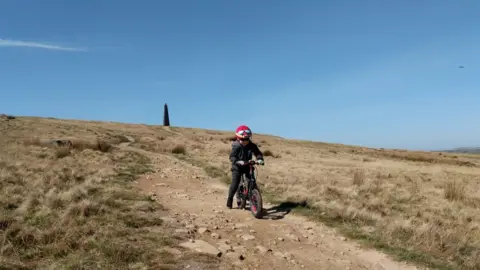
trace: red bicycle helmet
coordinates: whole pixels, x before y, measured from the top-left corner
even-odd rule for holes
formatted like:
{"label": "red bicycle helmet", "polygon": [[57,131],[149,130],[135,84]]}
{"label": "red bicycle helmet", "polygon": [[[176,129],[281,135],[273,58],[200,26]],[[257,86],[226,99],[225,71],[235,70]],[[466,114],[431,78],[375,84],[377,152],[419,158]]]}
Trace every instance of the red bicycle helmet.
{"label": "red bicycle helmet", "polygon": [[252,135],[253,135],[252,132],[249,127],[245,125],[240,125],[236,130],[236,138],[240,140],[251,139]]}

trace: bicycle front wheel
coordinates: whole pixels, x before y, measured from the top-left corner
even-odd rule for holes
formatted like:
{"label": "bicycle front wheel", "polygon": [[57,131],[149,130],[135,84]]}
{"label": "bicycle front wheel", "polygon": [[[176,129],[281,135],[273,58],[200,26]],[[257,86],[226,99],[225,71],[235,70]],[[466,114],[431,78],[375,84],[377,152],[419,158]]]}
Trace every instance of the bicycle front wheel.
{"label": "bicycle front wheel", "polygon": [[255,218],[261,218],[263,213],[263,203],[260,191],[256,188],[251,191],[250,204],[250,209],[252,213]]}

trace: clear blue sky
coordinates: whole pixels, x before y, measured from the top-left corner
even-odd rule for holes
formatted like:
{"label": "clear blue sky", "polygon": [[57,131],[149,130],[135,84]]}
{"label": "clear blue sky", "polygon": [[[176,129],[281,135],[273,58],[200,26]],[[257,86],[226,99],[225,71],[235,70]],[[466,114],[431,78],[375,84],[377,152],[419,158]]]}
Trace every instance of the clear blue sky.
{"label": "clear blue sky", "polygon": [[480,15],[480,1],[435,1],[431,0],[413,1],[301,0],[227,1],[223,0],[181,1],[144,0],[140,1],[112,0],[95,1],[35,0],[1,0],[0,5],[0,111],[10,114],[157,124],[162,124],[163,103],[169,104],[172,125],[228,130],[234,130],[239,124],[248,124],[255,132],[273,134],[285,137],[371,146],[416,149],[432,149],[480,145]]}

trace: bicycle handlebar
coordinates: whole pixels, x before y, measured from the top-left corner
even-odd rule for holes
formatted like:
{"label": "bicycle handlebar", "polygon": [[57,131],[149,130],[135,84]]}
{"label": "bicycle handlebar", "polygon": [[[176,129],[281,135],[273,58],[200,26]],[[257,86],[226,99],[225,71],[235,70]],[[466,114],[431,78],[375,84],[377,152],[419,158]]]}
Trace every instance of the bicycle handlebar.
{"label": "bicycle handlebar", "polygon": [[243,166],[259,165],[265,166],[263,165],[265,164],[260,164],[258,161],[254,160],[251,160],[247,162],[242,165]]}
{"label": "bicycle handlebar", "polygon": [[260,164],[258,161],[254,160],[250,160],[247,164],[254,165],[263,165],[265,164]]}

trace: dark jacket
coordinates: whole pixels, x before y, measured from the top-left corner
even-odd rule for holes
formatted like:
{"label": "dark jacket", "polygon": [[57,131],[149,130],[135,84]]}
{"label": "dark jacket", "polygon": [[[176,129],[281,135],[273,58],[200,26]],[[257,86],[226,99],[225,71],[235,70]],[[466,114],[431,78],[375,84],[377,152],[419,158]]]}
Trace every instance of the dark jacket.
{"label": "dark jacket", "polygon": [[250,159],[251,161],[254,154],[257,160],[262,159],[263,161],[263,154],[255,143],[251,142],[249,144],[245,145],[241,144],[242,143],[238,141],[234,141],[232,144],[232,149],[230,155],[230,160],[232,164],[232,166],[231,170],[233,171],[237,171],[241,170],[240,166],[236,165],[236,161],[243,160],[246,164]]}

